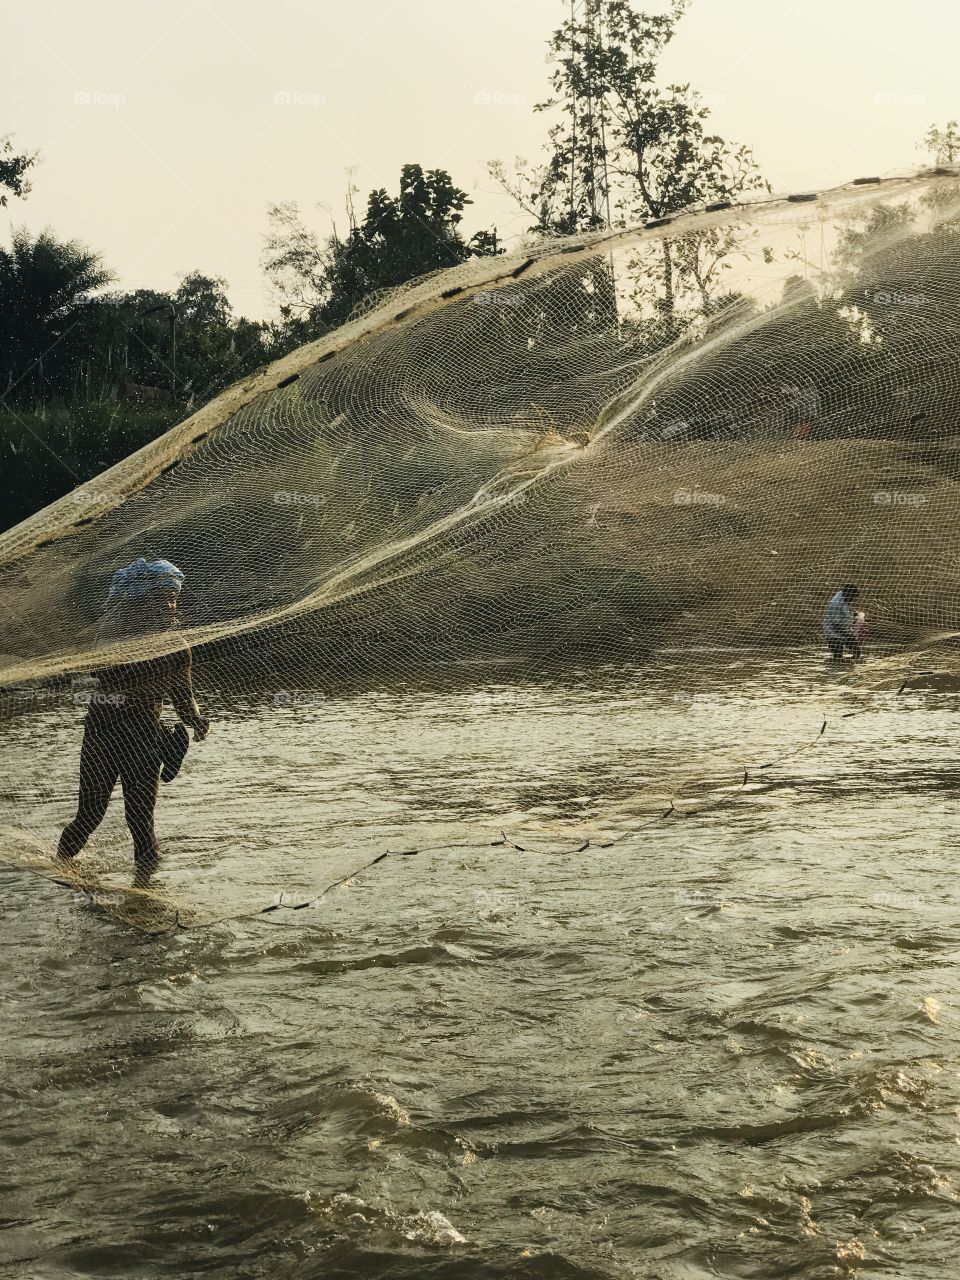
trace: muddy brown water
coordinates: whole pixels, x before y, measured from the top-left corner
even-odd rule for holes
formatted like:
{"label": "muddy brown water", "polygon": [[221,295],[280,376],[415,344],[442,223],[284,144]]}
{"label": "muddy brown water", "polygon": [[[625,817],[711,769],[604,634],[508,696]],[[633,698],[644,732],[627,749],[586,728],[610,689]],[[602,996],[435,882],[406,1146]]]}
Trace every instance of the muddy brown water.
{"label": "muddy brown water", "polygon": [[[473,673],[459,688],[415,686],[343,694],[207,692],[216,726],[160,800],[165,862],[156,884],[194,918],[242,917],[147,937],[75,893],[16,865],[0,872],[3,959],[0,1274],[12,1277],[487,1277],[930,1276],[951,1275],[960,1242],[960,890],[957,883],[960,699],[954,694],[859,694],[810,652],[781,655],[660,653],[652,662],[571,672],[558,682]],[[48,844],[70,813],[83,709],[57,699],[6,716],[1,725],[0,825],[11,859],[24,835]],[[118,802],[85,859],[107,886],[129,883],[129,856]],[[385,850],[420,852],[386,859],[301,910],[242,915],[277,901],[300,903]]]}

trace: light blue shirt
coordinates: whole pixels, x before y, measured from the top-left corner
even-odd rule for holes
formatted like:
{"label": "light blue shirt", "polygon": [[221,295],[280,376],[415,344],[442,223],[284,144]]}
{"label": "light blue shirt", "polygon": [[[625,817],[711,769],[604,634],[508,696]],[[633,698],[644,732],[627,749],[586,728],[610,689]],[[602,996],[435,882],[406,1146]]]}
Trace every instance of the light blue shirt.
{"label": "light blue shirt", "polygon": [[855,611],[845,600],[841,589],[831,599],[826,608],[823,624],[824,636],[827,641],[832,641],[849,643],[854,639],[853,632],[853,626],[856,616]]}

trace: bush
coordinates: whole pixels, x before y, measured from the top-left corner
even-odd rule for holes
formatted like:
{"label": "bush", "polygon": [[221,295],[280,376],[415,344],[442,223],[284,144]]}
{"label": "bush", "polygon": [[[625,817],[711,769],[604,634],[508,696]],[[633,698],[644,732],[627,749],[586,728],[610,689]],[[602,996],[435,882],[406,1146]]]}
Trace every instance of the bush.
{"label": "bush", "polygon": [[137,408],[109,403],[87,403],[71,407],[20,413],[0,412],[0,528],[9,528],[92,478],[168,430],[183,414],[179,405]]}

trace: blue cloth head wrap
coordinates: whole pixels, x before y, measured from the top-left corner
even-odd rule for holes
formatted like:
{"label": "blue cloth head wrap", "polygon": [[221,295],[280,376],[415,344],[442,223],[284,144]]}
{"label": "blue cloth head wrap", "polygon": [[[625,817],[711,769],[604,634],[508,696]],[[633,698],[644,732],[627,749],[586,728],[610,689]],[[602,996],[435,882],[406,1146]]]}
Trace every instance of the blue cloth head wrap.
{"label": "blue cloth head wrap", "polygon": [[143,600],[151,589],[159,585],[173,586],[178,595],[182,587],[185,575],[177,567],[167,560],[148,561],[142,557],[117,570],[113,575],[107,601],[108,606],[123,602]]}

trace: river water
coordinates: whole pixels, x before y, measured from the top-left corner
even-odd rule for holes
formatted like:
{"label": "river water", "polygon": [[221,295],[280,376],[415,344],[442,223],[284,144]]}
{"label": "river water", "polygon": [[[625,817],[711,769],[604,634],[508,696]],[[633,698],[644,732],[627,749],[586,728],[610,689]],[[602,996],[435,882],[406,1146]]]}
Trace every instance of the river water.
{"label": "river water", "polygon": [[[162,797],[158,820],[167,859],[156,882],[198,926],[150,936],[27,868],[0,871],[3,958],[0,1274],[12,1277],[477,1277],[945,1277],[960,1250],[960,895],[956,877],[959,786],[957,695],[861,693],[812,655],[660,654],[649,662],[531,681],[472,670],[452,685],[348,691],[208,689],[215,727]],[[47,845],[70,814],[83,710],[61,699],[1,722],[0,820],[12,859],[23,828]],[[108,885],[130,878],[119,800],[85,858]],[[418,855],[389,857],[320,896],[320,890],[379,854],[417,848]]]}

